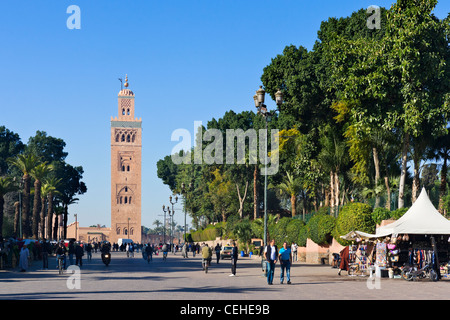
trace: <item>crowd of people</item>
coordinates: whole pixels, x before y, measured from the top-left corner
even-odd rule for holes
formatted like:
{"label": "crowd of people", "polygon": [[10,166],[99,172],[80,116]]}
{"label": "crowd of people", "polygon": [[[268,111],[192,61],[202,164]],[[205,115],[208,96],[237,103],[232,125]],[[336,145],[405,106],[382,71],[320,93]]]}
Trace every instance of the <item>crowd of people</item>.
{"label": "crowd of people", "polygon": [[[181,246],[174,244],[172,246],[168,245],[143,244],[133,243],[111,244],[107,242],[93,242],[83,243],[72,240],[68,241],[53,242],[43,239],[43,241],[28,243],[16,241],[0,241],[0,268],[8,265],[8,254],[13,247],[19,245],[18,264],[20,272],[25,272],[29,267],[30,260],[42,260],[44,270],[49,268],[49,257],[54,254],[57,258],[63,255],[64,269],[71,265],[75,265],[81,268],[83,265],[83,258],[85,254],[88,261],[92,259],[92,253],[104,250],[106,245],[108,246],[107,250],[126,252],[128,257],[133,258],[135,252],[141,251],[143,258],[150,263],[153,259],[153,255],[157,255],[162,251],[167,257],[167,252],[172,252],[174,254],[181,252],[183,258],[189,258],[190,253],[194,258],[196,254],[201,254],[202,260],[202,265],[206,262],[209,266],[215,254],[216,264],[218,264],[221,258],[222,245],[218,243],[214,246],[210,246],[206,243],[186,243]],[[297,254],[298,247],[294,242],[290,245],[285,241],[282,247],[278,248],[273,239],[265,246],[260,248],[260,255],[263,260],[263,270],[266,273],[268,285],[273,285],[276,266],[278,263],[280,267],[280,283],[283,284],[286,278],[287,284],[291,284],[290,273],[291,265],[293,261],[298,261]],[[231,260],[230,270],[231,270],[230,276],[236,276],[238,257],[238,250],[235,241],[231,240],[227,245],[232,247],[230,256]]]}

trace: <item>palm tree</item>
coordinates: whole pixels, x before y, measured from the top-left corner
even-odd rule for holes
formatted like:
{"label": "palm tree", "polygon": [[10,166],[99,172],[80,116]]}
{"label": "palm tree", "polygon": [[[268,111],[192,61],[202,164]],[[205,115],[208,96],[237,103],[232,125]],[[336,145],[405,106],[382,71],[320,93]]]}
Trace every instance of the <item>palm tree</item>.
{"label": "palm tree", "polygon": [[320,129],[320,138],[321,150],[318,157],[318,161],[325,171],[330,173],[330,208],[332,213],[336,216],[339,205],[339,196],[340,184],[339,177],[341,169],[348,163],[348,158],[346,155],[347,150],[346,143],[342,140],[342,136],[337,129],[328,125]]}
{"label": "palm tree", "polygon": [[53,237],[52,226],[54,208],[53,203],[54,197],[59,194],[58,187],[59,189],[61,179],[57,179],[57,178],[52,177],[48,179],[47,179],[43,187],[47,195],[47,199],[48,203],[47,208],[47,239],[57,239]]}
{"label": "palm tree", "polygon": [[27,238],[31,235],[30,220],[30,182],[31,178],[30,173],[39,163],[40,161],[38,157],[32,154],[25,155],[21,154],[14,158],[9,158],[7,161],[12,165],[18,168],[23,174],[23,178],[24,186],[23,190],[22,213],[22,219],[23,237]]}
{"label": "palm tree", "polygon": [[41,209],[41,190],[42,182],[48,175],[52,170],[52,166],[47,164],[47,162],[39,164],[30,171],[30,175],[35,179],[34,186],[34,191],[33,214],[33,219],[32,230],[34,239],[38,239],[38,232]]}
{"label": "palm tree", "polygon": [[3,237],[2,231],[3,227],[3,219],[4,213],[3,209],[4,205],[4,195],[7,193],[15,190],[15,188],[13,184],[13,180],[9,177],[0,177],[0,239],[4,238]]}
{"label": "palm tree", "polygon": [[[290,196],[291,208],[291,213],[292,217],[296,217],[296,208],[297,196],[302,189],[302,184],[299,178],[297,177],[292,176],[289,172],[286,172],[286,176],[284,179],[280,184],[276,185],[276,188],[280,190],[281,193],[285,193],[289,195]],[[305,218],[304,216],[303,219]]]}
{"label": "palm tree", "polygon": [[77,203],[78,199],[79,198],[74,198],[73,196],[66,193],[62,193],[59,198],[60,199],[63,206],[63,236],[65,240],[67,237],[67,227],[68,211],[68,207],[69,205]]}
{"label": "palm tree", "polygon": [[437,160],[442,159],[442,165],[440,175],[441,173],[440,183],[439,198],[439,202],[438,211],[442,214],[444,214],[444,200],[446,194],[447,182],[448,162],[450,159],[450,133],[445,135],[437,138],[433,141],[431,148],[429,158],[434,158]]}
{"label": "palm tree", "polygon": [[60,216],[62,216],[64,212],[64,208],[61,206],[55,206],[53,210],[54,210],[55,217],[54,221],[53,232],[53,239],[56,240],[58,239],[58,234],[59,220]]}

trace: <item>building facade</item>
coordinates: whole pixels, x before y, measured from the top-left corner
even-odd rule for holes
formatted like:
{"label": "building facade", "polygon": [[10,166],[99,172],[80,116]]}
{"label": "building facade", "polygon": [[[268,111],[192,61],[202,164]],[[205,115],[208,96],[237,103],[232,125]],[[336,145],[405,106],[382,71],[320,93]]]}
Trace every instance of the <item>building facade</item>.
{"label": "building facade", "polygon": [[135,94],[127,87],[129,86],[127,77],[123,88],[118,95],[118,117],[111,117],[111,229],[109,240],[112,243],[117,243],[119,238],[132,239],[134,242],[141,243],[141,166],[142,144],[142,120],[135,118]]}

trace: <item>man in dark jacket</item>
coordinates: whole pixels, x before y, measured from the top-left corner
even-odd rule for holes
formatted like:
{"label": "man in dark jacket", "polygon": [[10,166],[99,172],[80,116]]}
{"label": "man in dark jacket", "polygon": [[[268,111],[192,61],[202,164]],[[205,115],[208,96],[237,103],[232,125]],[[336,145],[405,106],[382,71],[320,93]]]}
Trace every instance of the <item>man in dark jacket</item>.
{"label": "man in dark jacket", "polygon": [[275,265],[277,261],[278,255],[278,249],[276,245],[275,244],[275,240],[272,239],[269,244],[265,248],[265,253],[264,251],[265,258],[267,262],[267,281],[269,285],[273,285],[273,279],[274,275]]}
{"label": "man in dark jacket", "polygon": [[82,246],[79,244],[77,244],[75,248],[76,264],[77,266],[81,267],[82,265],[82,256],[84,255],[84,251]]}
{"label": "man in dark jacket", "polygon": [[236,268],[238,256],[238,252],[235,241],[231,241],[233,242],[231,243],[233,248],[232,247],[231,258],[231,272],[232,272],[230,276],[235,276],[236,274]]}

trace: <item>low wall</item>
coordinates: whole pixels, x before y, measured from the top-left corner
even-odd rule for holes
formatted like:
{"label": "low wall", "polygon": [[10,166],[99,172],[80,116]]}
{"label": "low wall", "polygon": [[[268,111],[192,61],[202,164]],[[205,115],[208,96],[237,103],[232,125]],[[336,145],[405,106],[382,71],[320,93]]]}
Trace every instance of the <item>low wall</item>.
{"label": "low wall", "polygon": [[[340,244],[333,238],[332,243],[328,245],[319,245],[315,243],[310,239],[307,239],[306,247],[298,247],[298,254],[297,252],[298,261],[305,262],[311,264],[331,264],[333,258],[332,253],[338,253],[345,248]],[[208,244],[208,246],[214,248],[218,242],[221,246],[229,245],[232,240],[230,239],[226,239],[216,238],[216,240],[210,241],[205,241],[199,242],[200,244],[204,242]],[[255,258],[259,258],[259,256],[252,256]]]}
{"label": "low wall", "polygon": [[315,243],[310,239],[307,239],[306,247],[298,247],[298,260],[302,262],[313,264],[320,264],[324,263],[329,265],[333,259],[332,253],[338,253],[345,247],[338,243],[334,238],[331,244],[327,245],[319,245]]}

